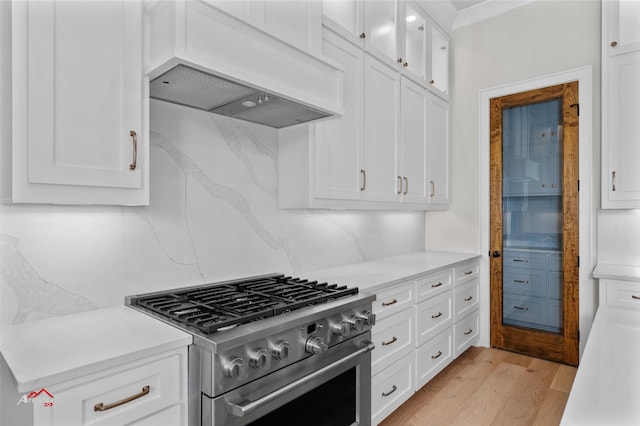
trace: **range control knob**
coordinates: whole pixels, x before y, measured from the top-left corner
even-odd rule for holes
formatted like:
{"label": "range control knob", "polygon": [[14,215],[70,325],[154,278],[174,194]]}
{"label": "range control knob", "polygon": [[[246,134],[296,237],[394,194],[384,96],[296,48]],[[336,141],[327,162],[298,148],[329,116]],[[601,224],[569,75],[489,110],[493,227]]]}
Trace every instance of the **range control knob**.
{"label": "range control knob", "polygon": [[363,311],[357,316],[363,319],[365,324],[371,326],[375,325],[375,314],[369,311]]}
{"label": "range control knob", "polygon": [[364,326],[364,319],[358,316],[353,316],[346,322],[348,322],[352,330],[355,330],[356,332],[360,332],[362,331]]}
{"label": "range control knob", "polygon": [[319,354],[326,351],[329,347],[327,345],[321,337],[311,337],[306,341],[305,348],[306,352],[313,354]]}
{"label": "range control knob", "polygon": [[250,355],[250,366],[254,368],[261,369],[268,368],[270,364],[270,354],[268,350],[264,348],[258,348],[254,353]]}
{"label": "range control knob", "polygon": [[272,347],[272,353],[273,357],[279,360],[285,360],[289,358],[291,348],[290,344],[286,341],[279,341],[276,345]]}
{"label": "range control knob", "polygon": [[341,337],[345,337],[349,335],[350,333],[351,328],[351,324],[349,322],[345,321],[340,321],[342,322],[333,325],[333,333]]}
{"label": "range control knob", "polygon": [[228,378],[235,380],[241,379],[244,373],[245,365],[244,359],[240,357],[233,357],[225,363],[224,370],[224,375]]}

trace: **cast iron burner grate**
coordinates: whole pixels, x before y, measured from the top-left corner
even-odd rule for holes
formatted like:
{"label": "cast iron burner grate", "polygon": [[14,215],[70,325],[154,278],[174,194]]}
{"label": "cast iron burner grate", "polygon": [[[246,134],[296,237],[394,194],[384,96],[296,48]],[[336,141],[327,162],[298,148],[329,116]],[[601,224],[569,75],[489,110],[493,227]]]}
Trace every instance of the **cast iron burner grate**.
{"label": "cast iron burner grate", "polygon": [[317,305],[341,298],[357,294],[359,289],[284,276],[283,274],[194,287],[186,289],[133,297],[132,304],[142,307],[181,324],[195,327],[207,335],[228,328],[310,306]]}

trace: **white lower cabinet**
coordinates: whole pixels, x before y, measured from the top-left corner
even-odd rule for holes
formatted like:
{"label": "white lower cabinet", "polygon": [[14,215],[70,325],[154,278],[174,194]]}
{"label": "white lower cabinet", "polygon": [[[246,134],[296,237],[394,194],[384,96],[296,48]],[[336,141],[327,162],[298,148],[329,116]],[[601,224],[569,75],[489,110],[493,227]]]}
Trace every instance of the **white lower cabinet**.
{"label": "white lower cabinet", "polygon": [[411,280],[377,292],[373,308],[377,321],[372,331],[372,338],[376,347],[372,355],[372,424],[378,424],[455,359],[479,339],[479,262],[475,260],[457,263],[417,277]]}
{"label": "white lower cabinet", "polygon": [[49,386],[45,389],[53,396],[51,406],[33,405],[33,426],[114,425],[135,425],[174,426],[187,425],[187,348],[185,347],[161,354],[107,369],[78,379]]}
{"label": "white lower cabinet", "polygon": [[640,281],[629,281],[604,279],[600,280],[599,303],[600,306],[610,306],[620,308],[625,308],[637,310],[640,310]]}

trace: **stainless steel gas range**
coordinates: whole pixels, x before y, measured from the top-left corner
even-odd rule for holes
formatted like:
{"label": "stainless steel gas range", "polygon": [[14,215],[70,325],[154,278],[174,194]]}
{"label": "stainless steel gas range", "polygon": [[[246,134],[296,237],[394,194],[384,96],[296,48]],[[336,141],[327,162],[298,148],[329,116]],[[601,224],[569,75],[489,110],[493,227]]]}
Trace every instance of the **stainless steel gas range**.
{"label": "stainless steel gas range", "polygon": [[296,424],[333,426],[370,425],[371,411],[371,352],[374,348],[371,338],[371,327],[376,320],[370,309],[375,296],[359,293],[358,289],[272,274],[263,276],[127,297],[125,302],[132,307],[193,334],[193,343],[189,348],[189,425],[291,425]]}

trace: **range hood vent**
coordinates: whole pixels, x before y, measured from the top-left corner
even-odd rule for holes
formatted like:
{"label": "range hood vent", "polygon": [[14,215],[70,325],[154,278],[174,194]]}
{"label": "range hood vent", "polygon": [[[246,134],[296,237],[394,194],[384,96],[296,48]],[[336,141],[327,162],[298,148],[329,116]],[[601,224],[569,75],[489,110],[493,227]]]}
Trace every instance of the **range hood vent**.
{"label": "range hood vent", "polygon": [[180,64],[150,81],[150,97],[156,99],[199,109],[276,128],[282,128],[331,116],[329,113],[291,101],[267,92],[256,89]]}

